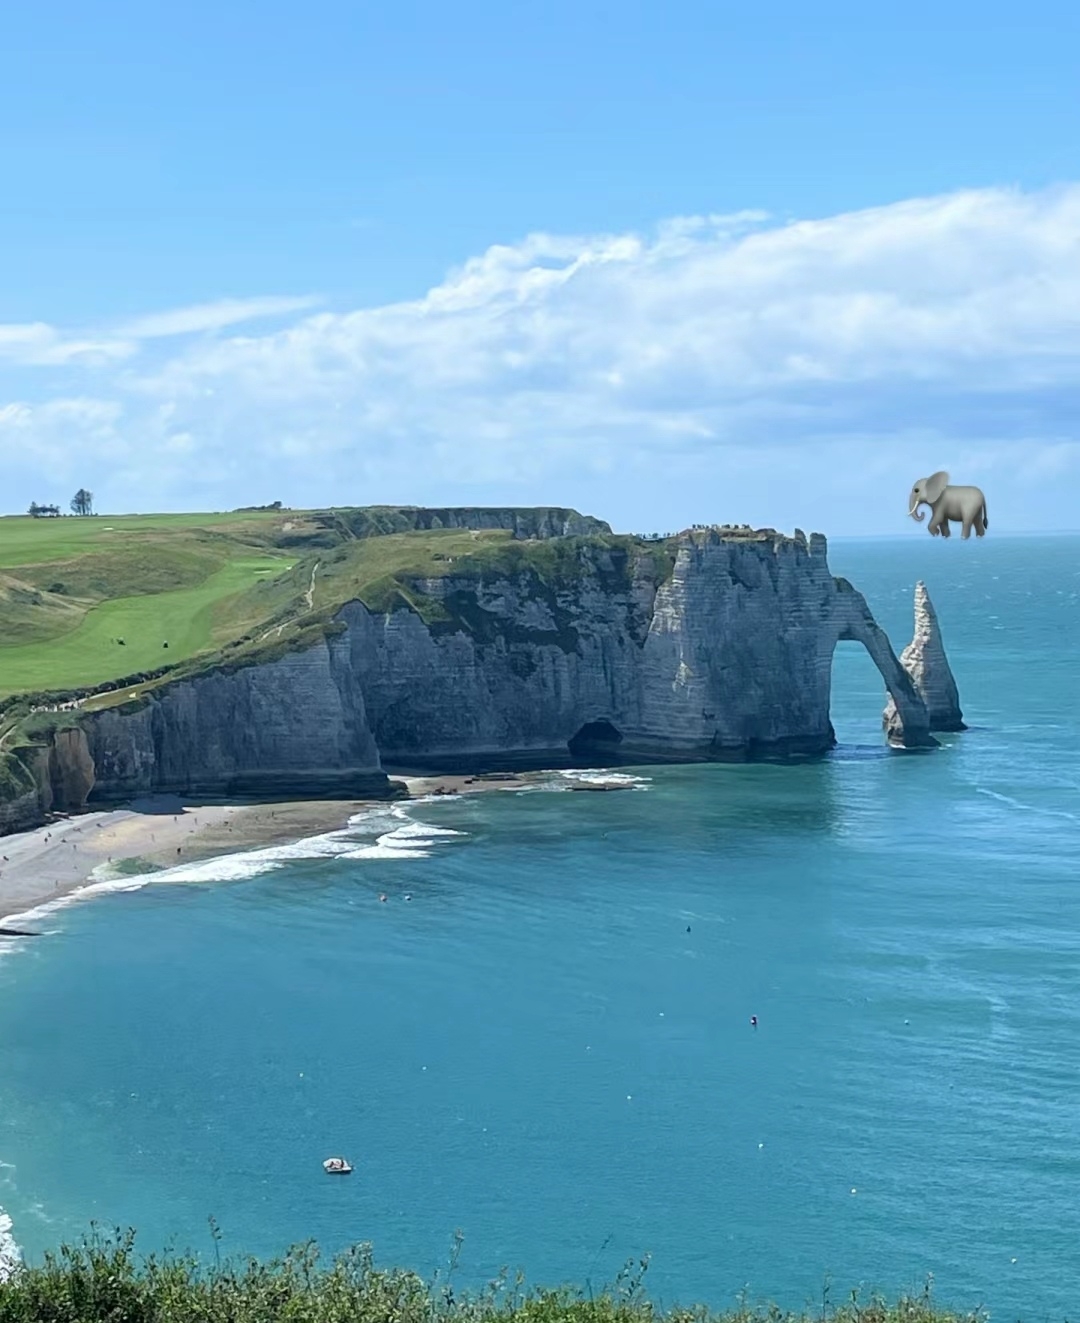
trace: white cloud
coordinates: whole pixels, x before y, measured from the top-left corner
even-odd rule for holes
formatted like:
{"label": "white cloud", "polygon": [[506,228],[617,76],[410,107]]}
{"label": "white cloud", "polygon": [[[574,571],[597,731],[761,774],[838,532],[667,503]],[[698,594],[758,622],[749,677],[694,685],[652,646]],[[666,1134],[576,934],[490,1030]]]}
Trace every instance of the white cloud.
{"label": "white cloud", "polygon": [[321,301],[315,296],[291,297],[266,296],[246,299],[224,299],[137,318],[121,326],[117,333],[120,337],[131,340],[139,340],[186,335],[215,330],[257,319],[281,316],[310,309]]}
{"label": "white cloud", "polygon": [[82,364],[93,366],[106,364],[129,356],[135,349],[134,345],[118,338],[108,336],[71,338],[63,336],[53,327],[40,323],[0,324],[0,362],[7,361],[18,366],[35,367],[52,367]]}
{"label": "white cloud", "polygon": [[[810,525],[835,493],[837,467],[868,528],[881,482],[897,483],[899,511],[915,473],[947,466],[961,481],[1018,471],[1033,463],[1076,494],[1080,465],[1071,429],[1080,390],[1080,185],[1038,193],[986,189],[911,201],[821,220],[779,223],[757,213],[665,220],[652,235],[530,236],[516,245],[493,245],[415,301],[342,313],[315,312],[269,334],[198,336],[256,316],[287,316],[311,307],[304,299],[229,300],[134,320],[110,336],[66,338],[46,327],[0,328],[0,357],[28,365],[67,345],[112,342],[127,349],[95,361],[92,396],[112,411],[104,433],[72,420],[62,446],[92,448],[115,504],[236,504],[272,495],[292,503],[398,499],[592,500],[631,522],[653,502],[685,503],[685,518],[740,517],[735,495],[769,513],[769,493],[778,494],[777,523],[804,500]],[[22,435],[31,452],[41,436],[43,475],[55,432],[33,414]],[[1020,483],[1013,513],[1021,521],[1029,509]]]}

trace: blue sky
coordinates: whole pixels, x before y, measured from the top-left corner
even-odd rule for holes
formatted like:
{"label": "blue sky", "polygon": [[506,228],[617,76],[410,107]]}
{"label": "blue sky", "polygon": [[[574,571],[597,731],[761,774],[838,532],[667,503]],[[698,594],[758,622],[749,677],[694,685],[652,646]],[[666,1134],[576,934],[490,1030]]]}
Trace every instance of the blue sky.
{"label": "blue sky", "polygon": [[106,510],[220,508],[278,498],[292,505],[381,501],[568,503],[608,516],[618,527],[664,529],[717,518],[844,533],[919,533],[904,514],[911,481],[939,467],[986,487],[994,530],[1080,527],[1080,213],[1079,14],[1068,4],[568,4],[205,4],[178,6],[66,3],[9,6],[0,26],[0,158],[5,186],[0,232],[0,509],[17,510],[87,484]]}

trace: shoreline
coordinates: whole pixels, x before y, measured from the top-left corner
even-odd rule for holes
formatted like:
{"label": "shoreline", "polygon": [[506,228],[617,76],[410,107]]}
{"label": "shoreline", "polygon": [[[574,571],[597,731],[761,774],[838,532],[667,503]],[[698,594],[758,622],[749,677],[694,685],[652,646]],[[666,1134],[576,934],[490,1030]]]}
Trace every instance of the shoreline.
{"label": "shoreline", "polygon": [[138,877],[141,864],[147,873],[284,844],[344,829],[357,813],[434,798],[500,790],[521,790],[535,783],[537,774],[447,775],[393,776],[407,788],[407,795],[396,799],[289,800],[252,803],[195,803],[172,796],[150,796],[121,806],[60,818],[38,829],[0,837],[0,929],[10,926],[20,933],[0,933],[0,942],[22,934],[22,919],[27,919],[26,935],[34,930],[34,911],[102,884],[122,885],[125,876]]}

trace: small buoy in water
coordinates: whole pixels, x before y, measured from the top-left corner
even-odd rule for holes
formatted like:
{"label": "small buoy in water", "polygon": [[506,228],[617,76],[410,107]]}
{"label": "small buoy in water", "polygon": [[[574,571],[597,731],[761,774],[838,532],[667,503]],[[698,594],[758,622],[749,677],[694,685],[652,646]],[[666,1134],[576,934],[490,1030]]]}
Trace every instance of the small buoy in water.
{"label": "small buoy in water", "polygon": [[763,1150],[764,1146],[764,1144],[759,1142],[758,1146],[759,1150]]}
{"label": "small buoy in water", "polygon": [[405,893],[404,898],[405,901],[411,901],[412,897],[411,893]]}
{"label": "small buoy in water", "polygon": [[857,1191],[856,1187],[852,1187],[850,1191],[851,1195],[856,1195]]}
{"label": "small buoy in water", "polygon": [[628,1101],[632,1100],[632,1095],[627,1095],[626,1097]]}
{"label": "small buoy in water", "polygon": [[755,1014],[750,1017],[750,1023],[752,1027],[758,1027],[758,1018]]}

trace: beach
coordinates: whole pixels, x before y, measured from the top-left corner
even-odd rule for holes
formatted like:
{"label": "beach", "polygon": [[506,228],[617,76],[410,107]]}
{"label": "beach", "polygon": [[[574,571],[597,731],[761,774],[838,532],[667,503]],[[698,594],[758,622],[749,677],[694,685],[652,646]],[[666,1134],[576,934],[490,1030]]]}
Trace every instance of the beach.
{"label": "beach", "polygon": [[[148,872],[229,854],[269,847],[344,828],[355,814],[387,803],[383,800],[313,800],[259,803],[205,804],[185,802],[174,796],[151,796],[122,807],[60,818],[32,831],[0,837],[0,928],[10,920],[17,929],[18,916],[112,877],[136,873],[143,864]],[[406,787],[408,799],[523,788],[529,778],[505,775],[486,777],[447,775],[394,777]]]}

